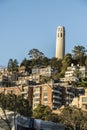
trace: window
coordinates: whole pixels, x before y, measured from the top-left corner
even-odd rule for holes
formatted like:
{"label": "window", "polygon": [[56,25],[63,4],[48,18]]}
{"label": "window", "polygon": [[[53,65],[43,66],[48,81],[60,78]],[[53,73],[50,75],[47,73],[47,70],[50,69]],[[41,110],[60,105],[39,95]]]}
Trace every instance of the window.
{"label": "window", "polygon": [[82,102],[87,102],[87,97],[82,97]]}
{"label": "window", "polygon": [[34,90],[34,92],[39,91],[40,91],[40,87],[35,87]]}
{"label": "window", "polygon": [[43,86],[43,90],[47,90],[47,89],[46,85],[44,88]]}
{"label": "window", "polygon": [[45,98],[44,97],[44,101],[47,101],[49,99]]}
{"label": "window", "polygon": [[62,38],[62,34],[61,32],[61,36]]}
{"label": "window", "polygon": [[37,93],[33,96],[37,97],[40,96],[40,93]]}
{"label": "window", "polygon": [[59,38],[59,34],[58,32],[58,36]]}
{"label": "window", "polygon": [[40,101],[40,98],[35,98],[34,101]]}
{"label": "window", "polygon": [[49,94],[45,93],[44,92],[44,96],[47,96]]}

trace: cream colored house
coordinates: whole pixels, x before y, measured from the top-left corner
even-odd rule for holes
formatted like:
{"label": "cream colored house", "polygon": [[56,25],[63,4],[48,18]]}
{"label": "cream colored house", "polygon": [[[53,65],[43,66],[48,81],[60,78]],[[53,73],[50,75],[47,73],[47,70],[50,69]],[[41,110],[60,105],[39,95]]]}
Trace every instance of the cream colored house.
{"label": "cream colored house", "polygon": [[84,110],[87,110],[87,90],[86,88],[85,93],[84,95],[80,95],[80,96],[74,98],[71,104],[73,106],[77,106],[75,107],[80,108]]}

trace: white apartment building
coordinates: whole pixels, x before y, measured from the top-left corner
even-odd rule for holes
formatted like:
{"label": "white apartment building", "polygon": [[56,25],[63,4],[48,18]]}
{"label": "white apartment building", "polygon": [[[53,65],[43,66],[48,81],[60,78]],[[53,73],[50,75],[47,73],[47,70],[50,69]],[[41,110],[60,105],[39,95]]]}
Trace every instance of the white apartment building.
{"label": "white apartment building", "polygon": [[55,70],[52,68],[50,67],[52,66],[46,66],[48,67],[44,67],[38,68],[40,67],[36,68],[38,67],[32,69],[32,74],[30,76],[31,80],[36,81],[38,84],[40,81],[41,76],[44,77],[50,77],[54,72],[55,74]]}
{"label": "white apartment building", "polygon": [[46,66],[48,67],[35,68],[32,69],[32,74],[38,74],[42,76],[49,76],[47,77],[51,76],[52,72],[53,74],[53,68],[52,70],[51,66]]}
{"label": "white apartment building", "polygon": [[81,73],[81,77],[85,78],[86,76],[87,78],[87,70],[86,66],[79,66],[79,70]]}
{"label": "white apartment building", "polygon": [[78,82],[79,80],[77,73],[78,72],[79,72],[79,76],[83,78],[86,78],[87,76],[87,68],[84,66],[78,66],[80,65],[74,66],[72,63],[71,66],[67,67],[67,69],[65,73],[65,77],[64,78],[60,78],[61,81],[64,82]]}

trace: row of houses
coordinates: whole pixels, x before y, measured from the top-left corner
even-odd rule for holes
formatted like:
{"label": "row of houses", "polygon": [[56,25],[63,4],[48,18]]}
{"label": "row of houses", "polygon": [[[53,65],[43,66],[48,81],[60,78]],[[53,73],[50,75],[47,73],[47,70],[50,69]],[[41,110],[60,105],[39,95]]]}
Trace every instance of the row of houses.
{"label": "row of houses", "polygon": [[[33,109],[35,109],[39,103],[40,104],[41,104],[49,106],[52,110],[56,110],[62,107],[62,106],[71,105],[71,106],[73,105],[79,108],[85,109],[86,111],[87,107],[87,89],[86,89],[82,87],[76,87],[75,83],[79,82],[79,77],[84,78],[86,78],[87,76],[87,68],[84,66],[78,66],[80,65],[75,66],[72,64],[71,66],[67,67],[67,69],[65,73],[65,76],[59,80],[55,81],[49,77],[57,71],[54,69],[50,67],[52,66],[44,67],[40,67],[42,68],[36,67],[32,69],[32,73],[30,74],[27,72],[26,71],[25,67],[23,66],[19,68],[19,72],[18,73],[14,72],[15,73],[9,73],[6,68],[0,69],[0,93],[4,93],[5,94],[10,93],[18,95],[22,95],[29,100],[29,102]],[[8,86],[2,86],[2,82],[5,77],[5,79],[6,82],[11,81],[10,87]],[[48,78],[51,79],[46,82],[42,83],[41,80],[42,77]],[[6,79],[7,77],[7,81]]]}

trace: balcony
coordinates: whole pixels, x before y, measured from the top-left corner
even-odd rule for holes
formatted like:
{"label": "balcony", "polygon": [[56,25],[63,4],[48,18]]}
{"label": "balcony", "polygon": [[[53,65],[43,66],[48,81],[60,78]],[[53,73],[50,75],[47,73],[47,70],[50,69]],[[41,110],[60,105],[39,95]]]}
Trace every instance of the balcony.
{"label": "balcony", "polygon": [[53,89],[52,88],[52,92],[60,94],[62,94],[59,90]]}
{"label": "balcony", "polygon": [[27,94],[27,92],[26,91],[22,91],[21,94]]}
{"label": "balcony", "polygon": [[56,109],[60,106],[53,105],[52,109]]}
{"label": "balcony", "polygon": [[40,91],[36,90],[38,91],[34,91],[33,94],[35,95],[36,94],[40,94]]}
{"label": "balcony", "polygon": [[67,91],[66,94],[68,94],[74,96],[76,95],[72,92]]}
{"label": "balcony", "polygon": [[74,99],[70,97],[66,97],[66,100],[71,101]]}
{"label": "balcony", "polygon": [[37,104],[35,103],[40,104],[40,99],[39,101],[35,100],[33,100],[33,104]]}
{"label": "balcony", "polygon": [[61,105],[61,102],[56,100],[53,100],[53,103],[60,105]]}
{"label": "balcony", "polygon": [[53,98],[60,99],[62,98],[58,95],[53,95]]}

